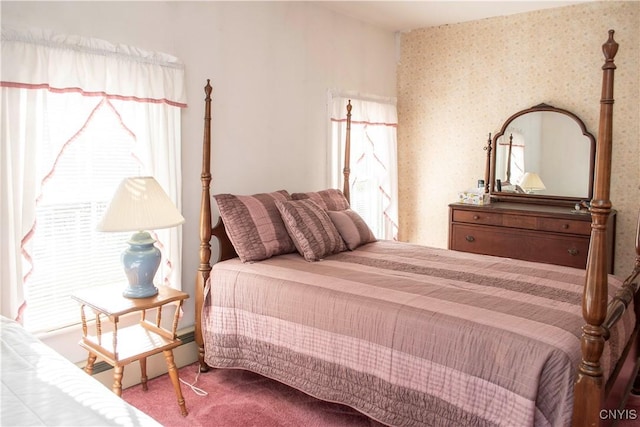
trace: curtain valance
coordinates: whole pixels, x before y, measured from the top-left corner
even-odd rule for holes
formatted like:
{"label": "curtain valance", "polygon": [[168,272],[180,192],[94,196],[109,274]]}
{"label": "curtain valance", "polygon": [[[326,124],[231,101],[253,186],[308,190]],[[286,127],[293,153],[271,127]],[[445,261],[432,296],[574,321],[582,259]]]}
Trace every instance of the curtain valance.
{"label": "curtain valance", "polygon": [[[147,51],[123,44],[114,44],[98,39],[58,34],[49,30],[35,29],[20,30],[2,27],[2,86],[45,88],[55,91],[78,91],[88,95],[107,95],[111,97],[154,103],[166,103],[180,107],[186,107],[187,100],[184,79],[184,66],[177,58],[164,53]],[[128,75],[132,78],[121,78]]]}

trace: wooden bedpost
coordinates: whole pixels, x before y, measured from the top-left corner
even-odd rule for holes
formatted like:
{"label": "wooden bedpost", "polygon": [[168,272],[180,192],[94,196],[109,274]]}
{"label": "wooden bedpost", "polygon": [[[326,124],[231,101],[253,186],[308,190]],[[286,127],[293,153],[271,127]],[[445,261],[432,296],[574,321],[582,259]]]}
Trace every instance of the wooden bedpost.
{"label": "wooden bedpost", "polygon": [[583,295],[583,316],[586,322],[581,339],[582,360],[579,365],[575,385],[575,394],[573,412],[573,426],[596,426],[600,424],[600,413],[604,397],[603,371],[600,362],[605,343],[603,323],[607,314],[608,294],[607,271],[607,221],[611,211],[610,190],[612,141],[613,92],[614,72],[615,68],[614,59],[618,49],[618,45],[613,38],[614,31],[610,29],[608,41],[602,46],[605,59],[603,67],[602,93],[596,154],[596,170],[594,185],[594,194],[591,203],[592,224],[589,254],[587,261],[585,285]]}
{"label": "wooden bedpost", "polygon": [[[633,271],[627,279],[625,283],[633,283],[636,285],[633,287],[635,300],[634,305],[636,317],[636,322],[640,322],[640,295],[637,290],[640,289],[640,283],[637,282],[640,277],[640,209],[638,215],[638,219],[636,231],[636,240],[635,247],[636,255],[634,269]],[[634,380],[631,392],[636,395],[640,395],[640,369],[639,369]],[[640,358],[640,340],[636,343],[637,349],[637,354]]]}
{"label": "wooden bedpost", "polygon": [[487,153],[485,168],[485,173],[484,180],[485,178],[484,189],[484,193],[490,193],[491,185],[490,187],[491,171],[491,160],[492,144],[491,133],[489,133],[487,144],[484,149]]}
{"label": "wooden bedpost", "polygon": [[204,361],[204,342],[202,332],[201,317],[201,313],[204,301],[204,289],[211,270],[210,257],[211,259],[211,249],[210,242],[212,229],[211,210],[210,187],[211,178],[210,167],[211,137],[211,99],[212,87],[208,78],[207,83],[204,89],[206,94],[205,101],[204,133],[203,144],[202,169],[201,176],[202,188],[199,233],[200,237],[200,248],[199,252],[200,262],[196,279],[195,340],[198,346],[198,356],[201,372],[207,371],[208,367]]}
{"label": "wooden bedpost", "polygon": [[346,135],[345,142],[344,164],[343,173],[343,192],[348,202],[350,202],[350,184],[349,180],[350,170],[350,145],[351,123],[351,115],[352,105],[349,99],[347,107]]}

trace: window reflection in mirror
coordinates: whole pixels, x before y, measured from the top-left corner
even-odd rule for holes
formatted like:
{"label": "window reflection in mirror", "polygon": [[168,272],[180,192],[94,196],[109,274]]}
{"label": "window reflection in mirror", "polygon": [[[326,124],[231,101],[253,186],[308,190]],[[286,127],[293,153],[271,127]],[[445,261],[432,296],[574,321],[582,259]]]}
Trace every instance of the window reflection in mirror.
{"label": "window reflection in mirror", "polygon": [[[501,180],[501,192],[522,192],[546,196],[556,196],[582,198],[587,199],[590,194],[592,158],[593,154],[591,139],[585,135],[577,121],[571,116],[555,111],[535,111],[518,116],[509,123],[495,145],[495,180]],[[537,174],[544,185],[544,189],[538,188],[531,190],[521,189],[522,178],[526,172]]]}

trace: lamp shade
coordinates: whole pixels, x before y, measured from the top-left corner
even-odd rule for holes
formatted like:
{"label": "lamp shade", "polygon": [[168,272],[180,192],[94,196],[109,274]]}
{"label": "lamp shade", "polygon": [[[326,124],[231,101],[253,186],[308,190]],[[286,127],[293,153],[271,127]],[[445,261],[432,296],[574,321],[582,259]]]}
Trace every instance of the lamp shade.
{"label": "lamp shade", "polygon": [[152,230],[172,227],[184,223],[184,218],[177,209],[174,204],[156,180],[152,177],[131,177],[123,180],[116,191],[102,219],[97,227],[98,231],[112,232]]}
{"label": "lamp shade", "polygon": [[533,191],[538,190],[542,190],[547,189],[537,173],[528,172],[525,173],[520,182],[520,186],[525,190]]}

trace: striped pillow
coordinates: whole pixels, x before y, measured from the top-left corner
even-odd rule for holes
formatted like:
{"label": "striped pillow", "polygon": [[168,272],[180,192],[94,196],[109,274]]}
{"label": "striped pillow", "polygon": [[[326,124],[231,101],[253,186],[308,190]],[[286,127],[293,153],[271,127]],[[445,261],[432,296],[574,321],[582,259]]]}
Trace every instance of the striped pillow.
{"label": "striped pillow", "polygon": [[338,231],[345,242],[348,249],[353,250],[364,244],[376,241],[376,238],[366,223],[357,212],[350,209],[339,211],[328,211],[327,213]]}
{"label": "striped pillow", "polygon": [[266,259],[276,255],[293,252],[297,249],[289,236],[276,205],[276,201],[286,201],[291,199],[289,193],[283,190],[270,193],[262,193],[249,196],[226,194],[219,194],[214,196],[229,238],[241,261],[245,262]]}
{"label": "striped pillow", "polygon": [[317,261],[329,255],[347,250],[346,245],[324,209],[312,200],[306,199],[285,202],[277,201],[276,205],[284,221],[286,227],[298,251],[308,261]]}
{"label": "striped pillow", "polygon": [[341,190],[335,189],[327,189],[316,192],[298,193],[294,193],[291,195],[293,200],[298,200],[311,199],[326,211],[334,211],[347,209],[350,207],[349,203]]}

